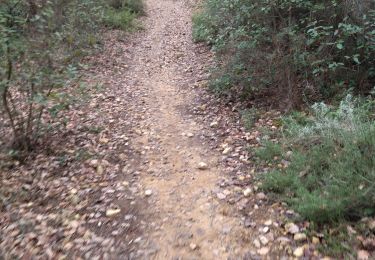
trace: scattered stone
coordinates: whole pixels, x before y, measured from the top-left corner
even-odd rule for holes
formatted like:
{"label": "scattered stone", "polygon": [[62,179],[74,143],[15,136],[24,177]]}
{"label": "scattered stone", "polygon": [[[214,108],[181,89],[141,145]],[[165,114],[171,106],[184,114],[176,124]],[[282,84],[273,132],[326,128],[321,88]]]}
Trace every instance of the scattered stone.
{"label": "scattered stone", "polygon": [[375,220],[371,220],[368,225],[370,230],[373,231],[375,231]]}
{"label": "scattered stone", "polygon": [[106,215],[107,217],[111,217],[116,215],[120,213],[121,211],[121,209],[117,208],[115,209],[109,209],[106,211]]}
{"label": "scattered stone", "polygon": [[304,254],[304,247],[299,247],[297,248],[293,251],[293,255],[296,257],[302,257]]}
{"label": "scattered stone", "polygon": [[262,192],[261,192],[257,194],[256,197],[258,200],[262,200],[266,199],[266,195]]}
{"label": "scattered stone", "polygon": [[260,241],[257,239],[256,238],[253,242],[254,246],[259,249],[261,246]]}
{"label": "scattered stone", "polygon": [[285,225],[285,229],[288,233],[293,234],[295,234],[299,232],[300,229],[299,228],[296,224],[292,223],[288,223]]}
{"label": "scattered stone", "polygon": [[370,256],[369,252],[365,250],[360,250],[358,251],[357,252],[357,260],[368,260]]}
{"label": "scattered stone", "polygon": [[226,197],[226,195],[222,193],[217,193],[217,198],[221,200],[224,200]]}
{"label": "scattered stone", "polygon": [[271,226],[273,222],[271,219],[269,220],[268,220],[263,224],[266,226]]}
{"label": "scattered stone", "polygon": [[213,128],[218,126],[218,122],[216,121],[212,122],[210,125],[210,127],[214,127]]}
{"label": "scattered stone", "polygon": [[303,241],[307,240],[307,237],[305,233],[296,233],[294,236],[294,240],[297,241]]}
{"label": "scattered stone", "polygon": [[268,254],[270,250],[268,247],[263,247],[257,251],[258,253],[258,254],[263,256]]}
{"label": "scattered stone", "polygon": [[200,170],[204,170],[208,169],[208,165],[204,162],[200,162],[198,165],[198,169]]}
{"label": "scattered stone", "polygon": [[252,192],[253,191],[249,188],[247,188],[243,191],[243,195],[246,197],[250,196]]}
{"label": "scattered stone", "polygon": [[266,245],[270,242],[269,241],[265,236],[260,236],[259,238],[260,242],[264,245]]}
{"label": "scattered stone", "polygon": [[197,249],[197,245],[194,243],[190,243],[190,245],[189,245],[191,250],[196,250]]}
{"label": "scattered stone", "polygon": [[270,229],[269,228],[268,226],[267,226],[263,228],[262,231],[262,232],[266,234],[267,233],[268,233]]}
{"label": "scattered stone", "polygon": [[194,134],[192,133],[187,133],[187,135],[186,136],[190,138],[194,137]]}
{"label": "scattered stone", "polygon": [[315,245],[320,243],[320,239],[316,237],[312,237],[312,243],[315,244]]}
{"label": "scattered stone", "polygon": [[145,190],[144,194],[146,194],[144,195],[148,197],[151,196],[153,193],[153,191],[149,189],[147,190]]}
{"label": "scattered stone", "polygon": [[227,155],[232,149],[229,147],[228,147],[224,149],[222,153],[223,155]]}

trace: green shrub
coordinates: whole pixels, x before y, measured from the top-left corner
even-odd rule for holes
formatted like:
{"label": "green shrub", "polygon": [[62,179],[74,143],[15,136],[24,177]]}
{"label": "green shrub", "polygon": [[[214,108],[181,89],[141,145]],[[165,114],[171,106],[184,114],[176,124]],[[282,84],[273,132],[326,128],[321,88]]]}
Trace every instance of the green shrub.
{"label": "green shrub", "polygon": [[140,0],[110,0],[109,2],[109,6],[114,9],[120,10],[121,9],[126,9],[133,13],[142,14],[144,14],[144,5],[142,1]]}
{"label": "green shrub", "polygon": [[270,161],[274,159],[276,157],[278,157],[282,155],[282,147],[278,144],[271,141],[265,141],[262,147],[257,149],[255,153],[256,156],[262,160],[266,161]]}
{"label": "green shrub", "polygon": [[133,23],[134,19],[136,16],[135,14],[126,9],[119,10],[113,9],[107,9],[105,13],[104,23],[108,26],[115,29],[128,30],[134,27]]}
{"label": "green shrub", "polygon": [[[75,90],[68,86],[77,86],[77,78],[82,57],[90,53],[98,47],[98,34],[104,22],[110,22],[112,27],[124,29],[129,29],[136,14],[142,11],[142,1],[134,0],[120,1],[122,5],[115,9],[115,1],[112,0],[113,8],[105,1],[91,0],[77,0],[31,1],[5,0],[0,2],[0,102],[2,129],[2,133],[9,133],[4,129],[10,129],[13,134],[13,148],[24,151],[33,149],[37,143],[38,139],[49,129],[56,128],[57,122],[65,125],[66,121],[59,118],[60,111],[69,107],[69,105],[76,101],[69,93]],[[9,140],[9,134],[3,134],[3,137]],[[77,87],[75,91],[80,91]]]}
{"label": "green shrub", "polygon": [[201,11],[193,17],[194,26],[193,33],[195,40],[206,42],[212,46],[217,55],[217,67],[213,74],[213,82],[212,87],[218,92],[236,95],[248,96],[260,91],[266,91],[278,96],[280,101],[287,103],[288,107],[296,106],[306,100],[315,102],[322,99],[344,96],[347,90],[353,90],[357,93],[368,93],[375,85],[375,2],[368,0],[358,2],[334,0],[330,1],[318,0],[287,0],[279,1],[257,0],[206,0]]}
{"label": "green shrub", "polygon": [[142,0],[111,0],[108,5],[105,11],[104,17],[104,21],[105,25],[115,29],[127,30],[131,30],[136,27],[134,23],[135,18],[139,15],[144,14],[144,8]]}
{"label": "green shrub", "polygon": [[251,130],[256,122],[256,121],[258,118],[258,111],[254,108],[250,108],[252,109],[247,109],[241,112],[241,118],[246,130]]}
{"label": "green shrub", "polygon": [[366,216],[373,216],[375,212],[375,141],[374,100],[364,101],[355,100],[350,95],[342,101],[337,109],[333,109],[322,103],[315,104],[312,109],[313,116],[301,124],[292,118],[286,120],[285,138],[282,145],[292,150],[289,167],[284,170],[276,170],[264,176],[263,186],[265,190],[283,194],[285,199],[303,218],[311,220],[319,224],[335,222],[342,219],[351,220],[357,220]]}
{"label": "green shrub", "polygon": [[82,56],[96,45],[96,32],[102,16],[102,7],[93,0],[80,1],[76,0],[68,1],[59,0],[53,1],[27,1],[5,0],[0,5],[0,88],[2,117],[5,127],[9,127],[13,133],[13,146],[18,149],[25,150],[32,149],[42,132],[47,129],[42,126],[52,125],[60,110],[69,106],[68,95],[64,89],[70,85],[75,85],[74,79],[77,74],[77,65]]}

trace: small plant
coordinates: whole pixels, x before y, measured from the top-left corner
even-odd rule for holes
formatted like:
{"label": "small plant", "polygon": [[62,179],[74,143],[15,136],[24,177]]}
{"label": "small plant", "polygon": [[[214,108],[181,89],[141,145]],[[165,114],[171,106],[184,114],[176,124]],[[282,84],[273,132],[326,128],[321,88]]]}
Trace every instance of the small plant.
{"label": "small plant", "polygon": [[280,157],[283,153],[283,151],[281,145],[273,142],[271,141],[266,141],[262,144],[264,145],[260,148],[256,149],[255,154],[259,159],[266,161],[271,161],[276,157]]}
{"label": "small plant", "polygon": [[104,24],[112,28],[116,29],[127,30],[131,30],[137,27],[134,21],[137,16],[144,14],[144,8],[142,0],[111,0],[108,5],[105,11],[104,18]]}
{"label": "small plant", "polygon": [[289,167],[284,170],[276,170],[264,176],[263,188],[269,191],[284,194],[284,199],[304,218],[319,224],[332,223],[341,220],[355,221],[367,216],[373,216],[375,212],[375,126],[374,119],[374,100],[362,101],[354,99],[350,95],[343,100],[338,108],[334,109],[322,103],[315,104],[312,108],[313,116],[310,121],[301,123],[288,118],[285,131],[284,146],[292,150]]}
{"label": "small plant", "polygon": [[250,109],[248,109],[241,112],[241,117],[244,125],[246,129],[247,130],[251,130],[256,122],[256,121],[258,118],[257,110],[254,108]]}

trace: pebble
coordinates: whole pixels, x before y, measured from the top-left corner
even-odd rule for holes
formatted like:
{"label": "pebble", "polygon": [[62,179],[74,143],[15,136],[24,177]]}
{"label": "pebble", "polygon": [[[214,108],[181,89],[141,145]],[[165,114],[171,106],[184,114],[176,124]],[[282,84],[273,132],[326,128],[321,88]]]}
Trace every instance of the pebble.
{"label": "pebble", "polygon": [[268,233],[270,229],[269,228],[268,226],[267,226],[263,228],[262,231],[264,233]]}
{"label": "pebble", "polygon": [[263,224],[266,226],[271,226],[273,222],[271,221],[273,220],[268,220]]}
{"label": "pebble", "polygon": [[106,211],[106,215],[107,217],[111,217],[116,215],[120,213],[121,211],[121,209],[109,209]]}
{"label": "pebble", "polygon": [[320,243],[320,239],[316,237],[313,237],[312,239],[312,243],[315,244],[319,244]]}
{"label": "pebble", "polygon": [[193,250],[197,249],[197,245],[194,243],[190,243],[190,245],[189,245],[191,250]]}
{"label": "pebble", "polygon": [[258,253],[258,254],[263,256],[268,254],[270,250],[268,247],[263,247],[257,251]]}
{"label": "pebble", "polygon": [[259,238],[260,242],[264,245],[266,245],[270,242],[269,241],[265,236],[260,236]]}
{"label": "pebble", "polygon": [[198,165],[198,169],[200,170],[204,170],[208,169],[208,165],[204,162],[200,162]]}
{"label": "pebble", "polygon": [[292,223],[288,223],[285,225],[285,229],[288,233],[293,234],[295,234],[299,232],[299,228],[296,224]]}
{"label": "pebble", "polygon": [[146,190],[144,194],[146,195],[144,196],[148,196],[148,197],[152,195],[153,194],[152,190],[148,189],[149,190]]}
{"label": "pebble", "polygon": [[261,246],[260,241],[257,239],[256,238],[253,242],[253,243],[256,248],[260,248]]}
{"label": "pebble", "polygon": [[243,191],[243,195],[246,197],[250,196],[252,192],[253,191],[249,188],[247,188]]}
{"label": "pebble", "polygon": [[228,147],[224,149],[222,153],[223,155],[227,155],[231,150],[231,149],[232,148]]}
{"label": "pebble", "polygon": [[296,248],[293,252],[293,255],[297,257],[302,257],[304,254],[304,247],[300,247]]}
{"label": "pebble", "polygon": [[296,233],[294,236],[294,240],[297,241],[303,241],[307,240],[307,238],[306,234],[302,233]]}
{"label": "pebble", "polygon": [[211,127],[217,127],[218,126],[218,122],[216,121],[215,121],[211,123],[210,126]]}
{"label": "pebble", "polygon": [[222,193],[217,193],[217,198],[221,200],[224,200],[226,197],[226,195]]}
{"label": "pebble", "polygon": [[261,192],[257,194],[256,197],[258,200],[262,200],[266,199],[266,195],[262,192]]}

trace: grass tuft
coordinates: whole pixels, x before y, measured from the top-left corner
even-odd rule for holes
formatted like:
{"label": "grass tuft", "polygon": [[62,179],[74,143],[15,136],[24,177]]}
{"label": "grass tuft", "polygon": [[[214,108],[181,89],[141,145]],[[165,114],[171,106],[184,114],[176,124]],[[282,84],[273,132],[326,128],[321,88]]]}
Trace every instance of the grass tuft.
{"label": "grass tuft", "polygon": [[[374,101],[360,102],[348,96],[337,109],[333,109],[322,103],[315,104],[312,109],[313,117],[302,121],[299,116],[295,121],[291,116],[284,121],[286,130],[282,145],[292,151],[289,168],[276,170],[264,176],[263,189],[282,194],[284,200],[290,204],[302,217],[318,224],[332,223],[342,220],[356,221],[366,216],[374,216],[375,212],[375,124],[372,119],[374,115]],[[264,160],[268,160],[284,150],[268,142],[266,146],[257,151],[257,156]]]}

